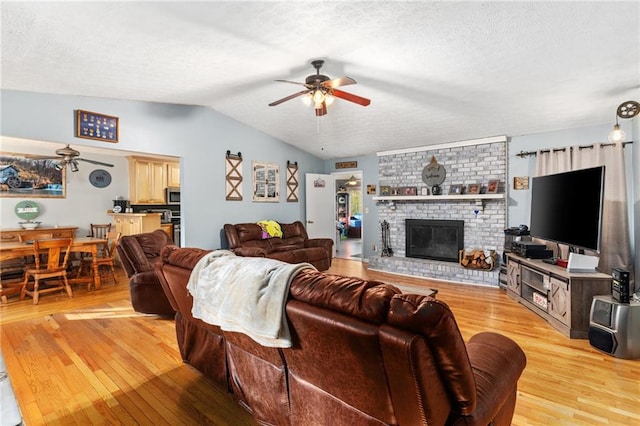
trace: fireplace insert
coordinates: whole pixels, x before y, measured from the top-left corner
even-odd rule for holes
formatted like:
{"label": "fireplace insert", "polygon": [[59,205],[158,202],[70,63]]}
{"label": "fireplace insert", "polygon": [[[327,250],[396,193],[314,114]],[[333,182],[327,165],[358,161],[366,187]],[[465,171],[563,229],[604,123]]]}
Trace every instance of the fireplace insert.
{"label": "fireplace insert", "polygon": [[406,246],[405,257],[419,258],[453,262],[458,262],[459,258],[459,251],[464,248],[464,221],[458,220],[437,220],[415,219],[406,219],[405,224]]}

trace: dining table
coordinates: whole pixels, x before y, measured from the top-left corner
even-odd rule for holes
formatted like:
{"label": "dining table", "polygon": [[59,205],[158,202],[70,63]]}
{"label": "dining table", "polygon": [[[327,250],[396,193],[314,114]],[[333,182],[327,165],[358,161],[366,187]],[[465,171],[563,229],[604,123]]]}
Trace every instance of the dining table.
{"label": "dining table", "polygon": [[[91,255],[92,259],[92,268],[93,272],[92,276],[68,278],[69,284],[74,284],[82,282],[86,282],[93,284],[93,288],[97,290],[101,289],[101,280],[98,271],[98,265],[96,261],[99,246],[103,244],[109,244],[107,239],[88,237],[80,237],[73,239],[70,251],[74,253],[87,253]],[[6,242],[0,241],[0,264],[7,260],[33,255],[34,253],[33,243],[29,241],[21,242],[16,241]]]}

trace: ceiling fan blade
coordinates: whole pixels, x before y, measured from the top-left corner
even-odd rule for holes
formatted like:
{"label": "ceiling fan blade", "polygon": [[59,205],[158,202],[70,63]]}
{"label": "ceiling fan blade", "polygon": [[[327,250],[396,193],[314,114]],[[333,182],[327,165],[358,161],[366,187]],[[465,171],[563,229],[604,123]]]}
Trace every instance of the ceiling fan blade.
{"label": "ceiling fan blade", "polygon": [[305,83],[291,81],[289,80],[278,79],[274,81],[281,82],[283,82],[292,84],[305,86]]}
{"label": "ceiling fan blade", "polygon": [[75,160],[82,161],[90,163],[97,165],[100,165],[108,167],[115,167],[111,164],[92,160],[80,158],[75,158]]}
{"label": "ceiling fan blade", "polygon": [[280,104],[284,102],[295,98],[306,94],[311,92],[311,90],[307,89],[291,95],[281,99],[273,102],[268,105],[271,106],[275,106]]}
{"label": "ceiling fan blade", "polygon": [[28,154],[24,154],[24,157],[27,158],[37,160],[57,160],[61,158],[58,156],[48,156],[42,155]]}
{"label": "ceiling fan blade", "polygon": [[322,86],[329,88],[334,88],[347,85],[356,84],[358,83],[353,79],[345,76],[327,81],[321,83]]}
{"label": "ceiling fan blade", "polygon": [[370,99],[362,97],[349,93],[337,89],[333,89],[331,92],[334,96],[348,101],[356,103],[363,106],[367,106],[371,103]]}

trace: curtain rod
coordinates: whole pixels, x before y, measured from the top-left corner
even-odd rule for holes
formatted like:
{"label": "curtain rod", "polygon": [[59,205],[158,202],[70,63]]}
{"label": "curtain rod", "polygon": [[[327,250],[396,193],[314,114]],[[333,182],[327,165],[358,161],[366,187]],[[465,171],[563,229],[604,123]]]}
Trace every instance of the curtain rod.
{"label": "curtain rod", "polygon": [[[523,158],[531,155],[537,155],[537,151],[521,151],[515,155]],[[541,153],[555,152],[566,151],[567,147],[563,148],[556,148],[552,149],[540,150]],[[594,148],[594,144],[590,144],[592,145],[578,146],[579,149],[585,149],[589,148],[590,149]],[[603,148],[609,146],[615,146],[615,143],[605,143],[600,145]],[[626,145],[634,143],[633,141],[622,142],[623,149]],[[570,150],[573,147],[568,147]]]}

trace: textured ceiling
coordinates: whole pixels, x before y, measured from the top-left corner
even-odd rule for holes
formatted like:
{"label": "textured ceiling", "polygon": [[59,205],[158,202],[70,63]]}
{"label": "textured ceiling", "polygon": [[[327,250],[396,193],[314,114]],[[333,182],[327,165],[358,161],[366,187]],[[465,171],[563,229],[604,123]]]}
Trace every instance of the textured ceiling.
{"label": "textured ceiling", "polygon": [[[614,122],[616,106],[628,99],[640,100],[640,7],[638,2],[146,2],[2,2],[2,89],[206,106],[323,158],[348,157],[379,151],[500,135],[511,136]],[[348,75],[359,83],[342,89],[373,100],[368,108],[337,99],[325,117],[316,118],[312,109],[295,99],[271,108],[267,104],[302,89],[294,85],[273,81],[278,78],[298,81],[315,72],[309,63],[316,58],[326,59],[322,72],[333,78]]]}

